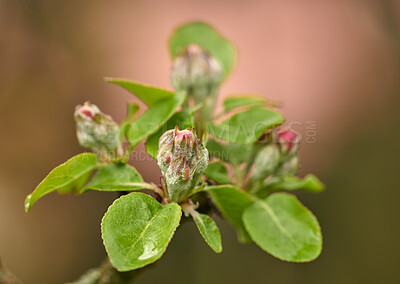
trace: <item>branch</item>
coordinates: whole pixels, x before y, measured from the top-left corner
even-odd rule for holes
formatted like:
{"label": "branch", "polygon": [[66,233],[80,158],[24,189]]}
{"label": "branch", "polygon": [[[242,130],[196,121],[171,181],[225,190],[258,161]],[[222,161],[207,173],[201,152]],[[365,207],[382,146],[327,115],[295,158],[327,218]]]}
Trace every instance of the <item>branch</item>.
{"label": "branch", "polygon": [[122,284],[133,283],[137,276],[138,276],[145,271],[150,268],[154,267],[155,265],[154,263],[140,269],[127,272],[120,272],[115,269],[107,258],[98,268],[94,268],[89,270],[84,274],[76,281],[67,283],[68,284]]}

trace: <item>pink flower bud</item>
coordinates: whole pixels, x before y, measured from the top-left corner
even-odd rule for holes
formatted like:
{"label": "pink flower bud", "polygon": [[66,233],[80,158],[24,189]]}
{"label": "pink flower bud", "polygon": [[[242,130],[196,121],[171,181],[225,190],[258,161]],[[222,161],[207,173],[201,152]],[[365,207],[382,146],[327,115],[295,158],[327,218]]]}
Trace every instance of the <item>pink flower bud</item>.
{"label": "pink flower bud", "polygon": [[89,120],[93,119],[96,115],[101,113],[100,109],[95,105],[87,101],[82,105],[84,106],[80,105],[76,106],[74,115],[76,119],[82,118],[83,119]]}
{"label": "pink flower bud", "polygon": [[194,44],[189,44],[183,52],[176,57],[173,62],[171,72],[171,80],[172,84],[176,90],[183,91],[181,90],[187,91],[189,95],[193,96],[195,100],[199,102],[216,91],[223,78],[222,67],[218,60],[213,57],[199,46]]}
{"label": "pink flower bud", "polygon": [[281,148],[283,152],[290,152],[291,150],[294,152],[298,150],[298,137],[292,130],[286,129],[288,130],[285,130],[278,132],[277,137],[277,141],[281,146]]}
{"label": "pink flower bud", "polygon": [[123,153],[122,144],[119,137],[119,128],[118,126],[109,115],[102,113],[97,106],[86,101],[83,105],[78,105],[75,109],[74,117],[76,122],[77,137],[80,145],[93,151],[104,154],[109,154],[121,156]]}
{"label": "pink flower bud", "polygon": [[179,202],[187,198],[192,194],[194,189],[208,164],[208,152],[196,135],[192,128],[186,129],[181,131],[176,127],[175,129],[167,131],[160,137],[159,144],[159,149],[157,157],[157,161],[165,180],[165,183],[171,200],[175,202]]}

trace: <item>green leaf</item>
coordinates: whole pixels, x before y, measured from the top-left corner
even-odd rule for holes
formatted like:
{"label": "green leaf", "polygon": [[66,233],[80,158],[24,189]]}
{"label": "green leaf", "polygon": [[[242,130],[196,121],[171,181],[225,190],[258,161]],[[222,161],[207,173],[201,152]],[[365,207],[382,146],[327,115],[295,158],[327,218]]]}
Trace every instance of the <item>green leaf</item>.
{"label": "green leaf", "polygon": [[217,253],[221,253],[222,251],[222,244],[220,232],[216,224],[209,215],[201,214],[196,212],[195,214],[191,214],[197,226],[199,231],[208,245]]}
{"label": "green leaf", "polygon": [[234,109],[242,107],[262,106],[269,107],[281,107],[282,103],[279,101],[271,100],[259,95],[249,94],[243,94],[239,95],[234,95],[225,99],[223,103],[225,112],[228,112]]}
{"label": "green leaf", "polygon": [[226,162],[237,165],[243,162],[247,161],[251,154],[252,144],[224,144],[220,143],[213,139],[209,138],[207,141],[207,148],[211,157],[214,157]]}
{"label": "green leaf", "polygon": [[160,204],[153,198],[145,194],[135,192],[121,197],[112,204],[104,216],[102,222],[102,236],[107,253],[113,266],[120,271],[127,271],[137,269],[154,262],[160,258],[165,251],[181,219],[181,209],[179,205],[175,203],[171,203],[164,206]]}
{"label": "green leaf", "polygon": [[264,133],[268,129],[272,128],[284,122],[284,118],[280,113],[260,107],[256,106],[248,110],[238,113],[217,125],[208,124],[208,132],[218,139],[234,143],[244,144],[256,142]]}
{"label": "green leaf", "polygon": [[135,190],[143,188],[143,180],[141,176],[134,167],[127,164],[116,164],[112,163],[102,167],[95,175],[91,181],[86,185],[82,192],[85,192],[89,190],[108,191],[124,191]]}
{"label": "green leaf", "polygon": [[139,111],[140,107],[138,104],[132,102],[128,102],[127,107],[127,112],[126,116],[125,121],[131,121],[131,120],[138,111]]}
{"label": "green leaf", "polygon": [[318,257],[322,249],[322,237],[320,227],[316,218],[306,207],[301,204],[295,196],[283,193],[277,193],[264,200],[258,200],[245,210],[243,217],[244,224],[251,237],[262,249],[281,260],[295,262],[305,262],[310,261]]}
{"label": "green leaf", "polygon": [[230,97],[225,99],[223,103],[225,113],[226,112],[228,112],[236,108],[248,106],[262,105],[266,103],[266,100],[262,97],[251,96],[248,96],[244,97]]}
{"label": "green leaf", "polygon": [[325,188],[324,184],[314,175],[308,174],[302,179],[298,177],[291,175],[286,175],[276,176],[264,182],[262,187],[257,194],[259,196],[265,196],[272,191],[284,190],[291,191],[300,190],[304,190],[316,193],[322,192]]}
{"label": "green leaf", "polygon": [[82,153],[70,159],[52,170],[30,195],[27,196],[25,202],[25,211],[28,212],[36,201],[42,197],[52,192],[57,191],[60,193],[70,193],[72,192],[77,193],[87,182],[93,172],[98,166],[97,156],[92,153]]}
{"label": "green leaf", "polygon": [[174,93],[171,91],[151,86],[141,83],[133,81],[127,79],[117,78],[105,78],[105,81],[116,84],[124,88],[137,97],[148,106],[152,106],[164,99],[171,98],[174,96]]}
{"label": "green leaf", "polygon": [[205,172],[204,173],[207,177],[214,181],[218,184],[231,184],[232,182],[229,176],[227,169],[223,163],[221,162],[212,162],[214,163],[209,163],[207,168]]}
{"label": "green leaf", "polygon": [[176,113],[155,133],[149,136],[146,142],[146,147],[147,153],[155,159],[157,158],[157,154],[159,146],[159,139],[163,133],[178,126],[180,130],[185,129],[191,126],[194,126],[193,116],[186,109]]}
{"label": "green leaf", "polygon": [[176,110],[183,102],[186,96],[186,92],[177,92],[173,97],[159,101],[153,105],[141,116],[133,122],[128,126],[126,132],[126,136],[128,140],[132,147],[133,147],[140,143],[141,141],[157,131],[161,126],[167,122],[170,117],[174,114]]}
{"label": "green leaf", "polygon": [[252,241],[246,230],[243,224],[242,215],[245,209],[253,203],[253,201],[249,194],[242,190],[233,186],[210,186],[212,187],[207,187],[206,191],[208,192],[213,202],[219,210],[224,217],[237,229],[239,240],[243,242],[247,242]]}
{"label": "green leaf", "polygon": [[234,45],[222,36],[213,27],[201,22],[193,22],[181,26],[174,31],[169,41],[169,47],[172,58],[174,58],[186,48],[190,44],[197,44],[214,56],[222,65],[224,72],[224,77],[226,77],[233,67],[236,59],[236,49]]}
{"label": "green leaf", "polygon": [[140,109],[139,105],[135,103],[129,102],[127,105],[127,112],[125,120],[121,123],[119,127],[120,139],[122,142],[125,137],[126,129],[132,120],[134,116],[138,111]]}

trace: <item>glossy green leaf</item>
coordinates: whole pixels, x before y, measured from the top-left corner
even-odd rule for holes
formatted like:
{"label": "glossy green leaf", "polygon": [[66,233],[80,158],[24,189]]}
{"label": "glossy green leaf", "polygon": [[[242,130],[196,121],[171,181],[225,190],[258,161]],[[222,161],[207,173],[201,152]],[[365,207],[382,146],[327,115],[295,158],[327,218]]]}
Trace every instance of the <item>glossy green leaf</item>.
{"label": "glossy green leaf", "polygon": [[248,234],[243,224],[242,215],[245,209],[253,203],[253,201],[249,194],[244,191],[233,186],[210,186],[212,187],[207,187],[206,191],[208,192],[213,202],[219,210],[224,217],[237,229],[239,240],[243,242],[247,242],[252,241]]}
{"label": "glossy green leaf", "polygon": [[42,197],[52,192],[57,191],[60,193],[77,193],[87,182],[94,170],[99,166],[96,155],[92,153],[82,153],[70,159],[64,163],[53,169],[31,194],[26,197],[25,204],[25,211],[28,212],[36,201]]}
{"label": "glossy green leaf", "polygon": [[233,67],[236,59],[236,49],[234,45],[222,36],[213,27],[201,22],[193,22],[181,26],[175,30],[170,39],[169,44],[170,51],[172,58],[174,58],[185,49],[188,44],[197,44],[214,56],[222,65],[224,72],[224,77],[226,77]]}
{"label": "glossy green leaf", "polygon": [[141,176],[134,167],[127,164],[116,164],[112,163],[104,166],[97,172],[93,178],[85,187],[82,191],[84,192],[88,190],[109,191],[126,191],[139,189],[143,189],[143,180]]}
{"label": "glossy green leaf", "polygon": [[196,214],[192,214],[192,216],[197,226],[199,231],[208,245],[217,253],[223,252],[222,251],[222,244],[220,232],[216,224],[209,215],[201,214],[196,212]]}
{"label": "glossy green leaf", "polygon": [[264,200],[258,200],[246,209],[243,215],[243,220],[246,228],[252,239],[264,250],[274,256],[282,260],[294,262],[305,262],[310,261],[318,257],[322,249],[322,237],[319,224],[315,216],[292,195],[283,193],[276,193]]}
{"label": "glossy green leaf", "polygon": [[205,172],[204,173],[208,178],[214,181],[218,184],[231,184],[232,182],[229,176],[228,171],[224,164],[221,162],[212,162],[214,163],[209,163],[207,168]]}
{"label": "glossy green leaf", "polygon": [[258,196],[265,196],[269,193],[273,191],[284,190],[290,191],[299,190],[304,190],[316,193],[322,192],[325,187],[323,183],[314,175],[308,173],[304,178],[300,178],[292,175],[284,175],[272,177],[271,179],[267,180],[263,183],[263,186],[257,193]]}
{"label": "glossy green leaf", "polygon": [[128,91],[136,96],[148,106],[152,106],[162,100],[173,97],[174,93],[171,91],[151,86],[141,83],[133,81],[127,79],[117,78],[105,78],[105,81],[116,84],[124,88]]}
{"label": "glossy green leaf", "polygon": [[143,140],[152,134],[158,131],[172,116],[175,112],[178,107],[182,104],[185,98],[186,94],[185,92],[177,92],[173,97],[159,101],[153,105],[141,116],[133,122],[128,126],[126,132],[126,136],[131,146],[135,146]]}
{"label": "glossy green leaf", "polygon": [[102,220],[102,236],[107,253],[113,266],[120,271],[127,271],[137,269],[154,262],[160,258],[165,251],[181,219],[181,209],[179,205],[175,203],[171,203],[164,206],[157,202],[154,198],[142,193],[131,193],[117,199],[109,208]]}
{"label": "glossy green leaf", "polygon": [[211,138],[207,139],[207,148],[211,157],[214,157],[223,161],[233,164],[237,165],[245,161],[247,161],[251,154],[252,144],[223,144]]}
{"label": "glossy green leaf", "polygon": [[244,97],[229,97],[225,99],[223,103],[225,113],[226,112],[228,112],[236,108],[242,107],[246,107],[258,105],[262,105],[266,103],[266,100],[262,97],[251,96],[248,96]]}
{"label": "glossy green leaf", "polygon": [[208,132],[218,139],[219,139],[233,143],[243,144],[256,142],[264,133],[268,129],[272,128],[283,123],[284,119],[280,113],[260,107],[256,106],[248,110],[236,114],[230,118],[216,125],[209,124]]}
{"label": "glossy green leaf", "polygon": [[182,111],[175,113],[157,132],[149,136],[146,142],[146,149],[147,153],[155,159],[157,158],[158,146],[159,139],[163,133],[178,126],[180,130],[185,129],[191,126],[194,126],[193,116],[190,114],[188,110],[182,110]]}

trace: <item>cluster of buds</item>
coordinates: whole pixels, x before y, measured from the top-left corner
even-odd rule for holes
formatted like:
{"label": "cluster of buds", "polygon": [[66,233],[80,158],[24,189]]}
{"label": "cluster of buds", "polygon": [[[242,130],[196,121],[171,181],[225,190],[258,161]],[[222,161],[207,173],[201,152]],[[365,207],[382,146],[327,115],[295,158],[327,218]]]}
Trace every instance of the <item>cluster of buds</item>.
{"label": "cluster of buds", "polygon": [[223,78],[223,74],[221,64],[214,57],[197,45],[191,44],[186,47],[186,49],[180,54],[179,54],[173,62],[171,72],[171,82],[175,89],[179,91],[187,91],[189,95],[193,96],[196,101],[200,102],[209,95],[214,94],[216,91]]}
{"label": "cluster of buds", "polygon": [[102,113],[96,105],[86,102],[82,105],[76,106],[74,116],[76,124],[77,138],[80,145],[95,152],[100,152],[104,154],[122,156],[122,147],[119,135],[119,128],[118,126],[109,115]]}
{"label": "cluster of buds", "polygon": [[281,130],[276,135],[276,143],[271,143],[263,147],[255,158],[255,165],[252,180],[262,180],[271,175],[290,174],[295,175],[299,167],[298,148],[299,150],[299,136],[295,134],[292,130]]}
{"label": "cluster of buds", "polygon": [[159,149],[157,157],[157,161],[162,173],[168,193],[171,201],[178,202],[182,201],[194,193],[194,190],[198,182],[208,165],[208,151],[196,136],[194,129],[191,128],[180,131],[177,126],[176,128],[165,132],[160,138],[159,143]]}

